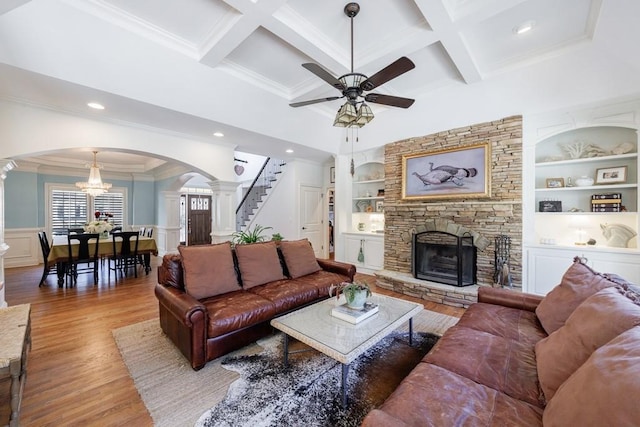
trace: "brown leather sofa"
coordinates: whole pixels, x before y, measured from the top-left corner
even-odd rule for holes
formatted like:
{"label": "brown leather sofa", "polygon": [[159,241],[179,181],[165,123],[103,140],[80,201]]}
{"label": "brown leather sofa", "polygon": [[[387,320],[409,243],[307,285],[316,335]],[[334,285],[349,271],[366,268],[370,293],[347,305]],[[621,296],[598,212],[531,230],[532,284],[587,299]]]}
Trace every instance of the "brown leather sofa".
{"label": "brown leather sofa", "polygon": [[370,412],[362,422],[363,427],[384,426],[501,426],[638,425],[640,413],[637,397],[640,393],[640,296],[634,292],[638,288],[616,276],[596,273],[576,258],[559,285],[544,297],[485,287],[479,289],[478,302],[467,309],[455,327],[449,329],[433,348],[404,380],[381,407]]}
{"label": "brown leather sofa", "polygon": [[233,250],[228,242],[216,245],[180,247],[180,254],[166,254],[158,271],[158,282],[154,292],[158,299],[160,323],[163,331],[190,362],[194,370],[201,369],[207,362],[273,333],[269,321],[274,317],[326,298],[330,285],[353,280],[356,270],[354,265],[316,258],[307,239],[289,242],[285,241],[276,246],[273,242],[237,246]]}

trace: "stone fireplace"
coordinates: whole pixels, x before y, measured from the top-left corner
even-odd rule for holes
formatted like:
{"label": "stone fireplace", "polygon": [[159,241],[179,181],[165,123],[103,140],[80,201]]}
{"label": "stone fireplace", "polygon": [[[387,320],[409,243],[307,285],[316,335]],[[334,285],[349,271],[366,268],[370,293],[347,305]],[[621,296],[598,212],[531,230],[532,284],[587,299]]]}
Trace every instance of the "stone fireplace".
{"label": "stone fireplace", "polygon": [[469,234],[458,236],[446,232],[434,231],[426,231],[421,233],[414,233],[412,243],[412,274],[416,278],[459,287],[474,285],[477,280],[476,267],[477,253],[476,248],[473,244],[473,237]]}
{"label": "stone fireplace", "polygon": [[[473,235],[473,244],[477,252],[476,273],[478,286],[494,286],[495,257],[493,243],[496,236],[505,235],[511,238],[510,272],[515,290],[522,287],[522,119],[519,115],[489,122],[481,123],[428,135],[395,142],[385,146],[385,236],[384,269],[377,274],[379,285],[402,293],[437,302],[464,307],[470,304],[476,297],[473,293],[476,286],[459,287],[450,285],[438,284],[431,288],[432,279],[425,280],[413,278],[412,259],[412,243],[414,234],[436,229],[457,235],[461,228]],[[476,198],[429,200],[402,199],[402,178],[403,156],[425,153],[487,142],[491,147],[490,170],[491,176],[490,197]]]}

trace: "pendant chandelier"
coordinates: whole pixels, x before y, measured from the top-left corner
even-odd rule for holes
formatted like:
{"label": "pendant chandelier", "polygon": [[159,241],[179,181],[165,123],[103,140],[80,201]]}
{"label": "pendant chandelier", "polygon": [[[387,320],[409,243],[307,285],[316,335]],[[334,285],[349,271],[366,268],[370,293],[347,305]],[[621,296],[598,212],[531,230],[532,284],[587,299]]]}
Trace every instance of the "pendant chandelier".
{"label": "pendant chandelier", "polygon": [[102,194],[108,191],[113,185],[109,183],[103,183],[101,179],[99,168],[96,161],[97,151],[93,151],[93,163],[90,169],[89,177],[87,182],[76,182],[76,186],[86,193],[94,197]]}

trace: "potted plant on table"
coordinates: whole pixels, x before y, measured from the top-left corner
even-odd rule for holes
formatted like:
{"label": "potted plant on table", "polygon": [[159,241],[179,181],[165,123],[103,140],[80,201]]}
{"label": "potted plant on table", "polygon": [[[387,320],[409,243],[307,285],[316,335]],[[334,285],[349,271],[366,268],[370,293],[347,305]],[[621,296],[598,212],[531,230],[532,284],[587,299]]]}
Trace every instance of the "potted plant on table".
{"label": "potted plant on table", "polygon": [[266,236],[262,234],[268,230],[272,229],[272,227],[264,227],[258,224],[256,224],[252,230],[250,229],[234,232],[232,235],[232,241],[234,245],[243,244],[248,244],[262,242],[266,240]]}
{"label": "potted plant on table", "polygon": [[329,289],[329,295],[332,296],[334,291],[338,300],[341,293],[344,294],[348,307],[359,310],[363,309],[367,299],[372,293],[368,284],[364,282],[353,281],[353,283],[343,282],[337,285],[331,285]]}

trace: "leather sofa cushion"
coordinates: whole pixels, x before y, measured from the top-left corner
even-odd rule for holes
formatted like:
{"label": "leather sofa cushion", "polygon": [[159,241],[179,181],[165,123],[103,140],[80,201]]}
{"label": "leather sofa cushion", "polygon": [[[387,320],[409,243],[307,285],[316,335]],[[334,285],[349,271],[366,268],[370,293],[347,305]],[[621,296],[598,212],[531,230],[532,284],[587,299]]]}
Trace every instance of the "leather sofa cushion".
{"label": "leather sofa cushion", "polygon": [[431,351],[424,357],[423,361],[436,365],[505,394],[515,399],[524,401],[533,405],[543,408],[545,402],[541,398],[536,365],[534,346],[464,327],[454,326],[448,330]]}
{"label": "leather sofa cushion", "polygon": [[465,312],[456,325],[462,326],[481,331],[505,338],[534,345],[540,340],[548,336],[540,324],[534,312],[516,309],[498,305],[483,303],[474,303]]}
{"label": "leather sofa cushion", "polygon": [[640,325],[640,306],[636,305],[615,287],[611,287],[602,290],[591,296],[578,306],[567,320],[564,326],[536,344],[535,350],[540,381],[546,400],[551,400],[558,389],[590,356],[596,350],[623,332],[635,326]]}
{"label": "leather sofa cushion", "polygon": [[328,297],[329,295],[329,289],[332,284],[338,284],[346,281],[350,281],[349,277],[344,275],[323,270],[315,272],[295,279],[291,279],[292,283],[296,283],[296,287],[298,284],[305,283],[314,286],[317,290],[319,298]]}
{"label": "leather sofa cushion", "polygon": [[640,393],[640,327],[634,327],[621,334],[594,352],[586,362],[560,387],[545,409],[543,417],[544,425],[552,427],[557,426],[583,425],[602,426],[636,426],[640,417],[640,406],[637,401]]}
{"label": "leather sofa cushion", "polygon": [[388,420],[398,419],[406,425],[415,426],[497,426],[513,425],[542,426],[542,409],[510,397],[493,389],[480,384],[435,365],[421,362],[389,397],[380,409],[389,415],[382,424],[377,422],[381,417],[374,415],[366,417],[362,426],[392,426],[397,424],[385,424]]}
{"label": "leather sofa cushion", "polygon": [[277,314],[279,314],[297,307],[301,306],[318,298],[318,291],[316,287],[310,284],[304,283],[298,283],[294,284],[291,280],[287,279],[256,286],[250,289],[249,292],[254,293],[270,301],[274,304]]}
{"label": "leather sofa cushion", "polygon": [[181,261],[182,257],[176,253],[169,254],[164,254],[162,261],[162,268],[158,268],[158,282],[165,285],[169,285],[184,291],[184,286],[183,273]]}
{"label": "leather sofa cushion", "polygon": [[238,290],[239,285],[232,254],[230,241],[221,244],[209,245],[179,246],[178,249],[181,255],[184,274],[184,285],[187,293],[198,300]]}
{"label": "leather sofa cushion", "polygon": [[573,264],[565,273],[562,278],[561,283],[549,292],[540,303],[536,310],[536,314],[546,332],[550,334],[562,327],[575,308],[590,296],[604,288],[617,285],[616,283],[609,280],[604,276],[594,271],[582,262],[576,257]]}
{"label": "leather sofa cushion", "polygon": [[270,301],[250,292],[240,290],[215,297],[202,301],[208,313],[208,322],[207,329],[208,337],[212,338],[236,331],[246,327],[270,320],[276,313],[275,305]]}
{"label": "leather sofa cushion", "polygon": [[235,245],[235,250],[243,288],[247,289],[270,282],[285,279],[275,243],[271,242],[248,244]]}
{"label": "leather sofa cushion", "polygon": [[321,268],[317,261],[312,247],[310,243],[306,238],[301,240],[293,241],[284,241],[280,242],[280,248],[288,270],[289,274],[291,278],[297,278],[320,270]]}

